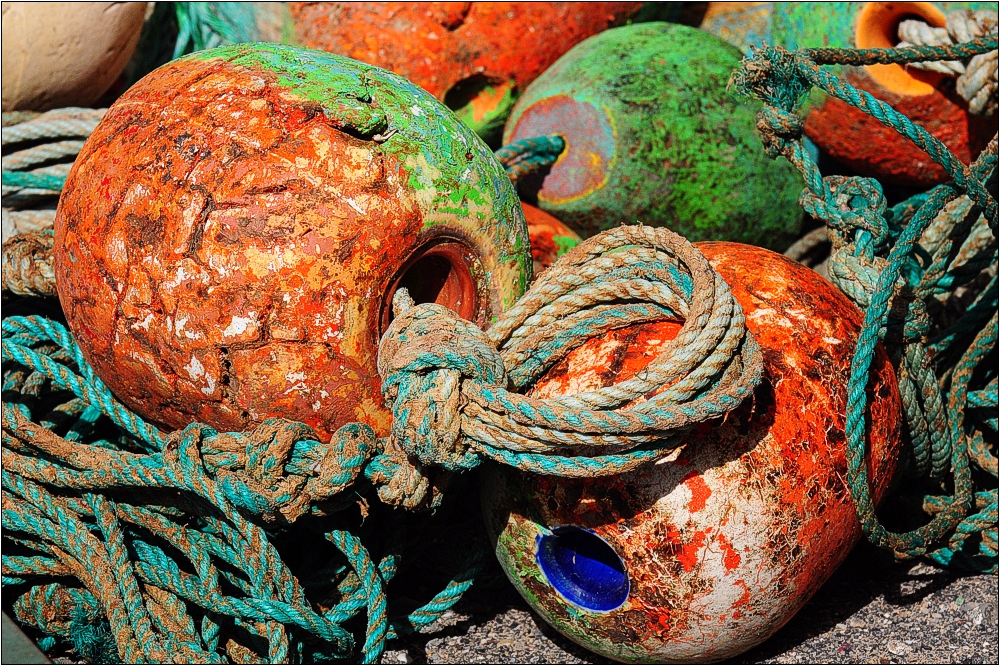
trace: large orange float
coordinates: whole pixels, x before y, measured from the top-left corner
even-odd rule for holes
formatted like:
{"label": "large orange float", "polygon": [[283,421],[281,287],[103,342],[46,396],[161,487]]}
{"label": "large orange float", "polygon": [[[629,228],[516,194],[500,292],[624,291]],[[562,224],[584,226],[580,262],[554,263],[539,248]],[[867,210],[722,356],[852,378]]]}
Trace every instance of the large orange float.
{"label": "large orange float", "polygon": [[429,94],[394,74],[334,55],[268,43],[216,48],[167,64],[135,85],[114,104],[88,140],[67,181],[55,222],[55,259],[58,291],[68,322],[90,364],[125,404],[160,425],[177,428],[198,420],[222,430],[244,430],[273,415],[311,424],[324,439],[344,422],[361,421],[385,433],[391,417],[383,405],[375,362],[379,336],[389,322],[392,293],[402,285],[420,302],[439,302],[482,326],[518,299],[531,276],[529,242],[520,204],[505,172],[484,143]]}
{"label": "large orange float", "polygon": [[[701,243],[696,245],[728,283],[764,356],[765,379],[752,398],[720,422],[701,424],[677,453],[623,475],[579,481],[493,469],[484,490],[484,511],[500,563],[523,596],[546,620],[569,638],[606,657],[630,662],[683,663],[723,660],[761,643],[793,616],[839,565],[862,533],[846,483],[845,417],[849,371],[862,315],[839,291],[811,270],[767,250],[731,243]],[[670,321],[626,327],[586,342],[553,367],[533,389],[534,397],[550,397],[606,387],[640,372],[677,334],[681,325]],[[901,407],[893,367],[880,347],[872,367],[868,469],[876,499],[885,496],[900,449]]]}

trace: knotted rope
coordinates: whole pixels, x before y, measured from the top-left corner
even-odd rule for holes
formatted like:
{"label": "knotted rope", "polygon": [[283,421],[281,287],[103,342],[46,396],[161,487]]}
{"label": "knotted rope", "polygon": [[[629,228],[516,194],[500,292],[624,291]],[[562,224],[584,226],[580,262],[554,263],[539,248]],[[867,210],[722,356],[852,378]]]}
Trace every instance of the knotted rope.
{"label": "knotted rope", "polygon": [[[998,81],[998,51],[994,50],[971,58],[967,65],[960,61],[931,61],[908,63],[908,67],[937,72],[949,76],[956,77],[956,90],[969,104],[970,112],[977,115],[995,115],[997,108],[996,102]],[[899,47],[918,46],[939,46],[972,41],[983,36],[997,36],[998,16],[996,11],[984,10],[957,10],[946,14],[946,28],[935,28],[920,20],[906,20],[901,22],[898,29]]]}
{"label": "knotted rope", "polygon": [[[997,263],[997,205],[995,196],[997,157],[996,136],[971,167],[964,164],[938,140],[881,101],[842,82],[819,68],[818,64],[863,64],[961,60],[998,49],[995,35],[963,44],[867,50],[807,49],[791,53],[779,48],[755,48],[731,81],[739,92],[765,102],[757,121],[768,155],[786,157],[802,174],[807,186],[799,201],[808,213],[826,221],[833,248],[829,264],[830,278],[865,311],[864,323],[852,364],[847,413],[848,483],[863,530],[871,541],[906,558],[925,554],[941,564],[956,564],[978,570],[997,570],[998,498],[996,484],[976,491],[972,478],[972,465],[996,479],[996,362],[983,362],[997,346],[997,293],[995,267],[987,285],[955,321],[932,320],[931,309],[984,275]],[[824,179],[806,151],[800,136],[804,122],[793,111],[813,85],[869,114],[915,143],[947,171],[953,181],[888,208],[879,183],[871,178],[832,176]],[[900,362],[898,374],[911,442],[910,473],[940,479],[951,472],[952,495],[927,497],[924,505],[934,517],[926,526],[906,533],[890,533],[876,517],[865,466],[865,417],[870,364],[880,340]]]}
{"label": "knotted rope", "polygon": [[[95,654],[109,652],[126,661],[161,661],[174,654],[186,661],[281,661],[351,656],[355,639],[342,625],[363,610],[368,615],[361,660],[376,662],[388,638],[429,624],[461,598],[478,566],[475,557],[438,596],[403,619],[388,620],[385,587],[395,574],[400,556],[391,551],[377,562],[354,534],[334,525],[370,483],[387,505],[414,509],[438,506],[449,475],[489,459],[544,475],[594,476],[631,470],[672,450],[686,428],[732,411],[761,381],[762,357],[727,286],[693,246],[669,231],[638,226],[604,232],[563,255],[487,333],[435,304],[413,305],[403,291],[394,300],[396,316],[380,343],[378,366],[394,417],[391,435],[381,440],[363,423],[344,424],[329,443],[320,442],[307,426],[273,419],[246,433],[219,433],[200,423],[167,435],[121,406],[86,362],[70,334],[61,325],[40,317],[11,317],[3,321],[4,396],[3,435],[4,586],[15,586],[17,618]],[[540,401],[522,395],[546,370],[590,337],[625,325],[662,319],[685,320],[670,348],[634,378],[604,389]],[[297,579],[282,559],[271,536],[307,518],[318,522],[344,562],[319,575],[318,589]]]}

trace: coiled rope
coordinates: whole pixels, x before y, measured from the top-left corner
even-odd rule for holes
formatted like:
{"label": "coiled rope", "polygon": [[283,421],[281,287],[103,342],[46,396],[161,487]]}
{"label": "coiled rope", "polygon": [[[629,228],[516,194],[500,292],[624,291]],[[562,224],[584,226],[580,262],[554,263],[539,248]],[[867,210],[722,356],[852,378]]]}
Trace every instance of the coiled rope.
{"label": "coiled rope", "polygon": [[3,243],[17,234],[34,232],[53,226],[56,201],[71,167],[83,144],[105,113],[104,109],[63,108],[40,114],[35,113],[15,112],[3,114],[2,147]]}
{"label": "coiled rope", "polygon": [[[280,661],[348,658],[355,654],[355,638],[342,625],[363,610],[367,616],[361,661],[377,662],[387,638],[425,626],[454,604],[471,584],[478,553],[437,597],[404,618],[388,620],[385,586],[395,574],[399,555],[390,552],[377,562],[357,537],[341,527],[323,531],[346,563],[321,573],[320,597],[293,575],[275,547],[273,537],[303,519],[332,520],[371,483],[386,505],[415,509],[439,506],[448,476],[489,459],[544,475],[593,476],[629,470],[670,452],[685,429],[735,409],[761,380],[762,357],[727,286],[692,245],[669,231],[638,226],[604,232],[563,255],[487,333],[435,304],[413,305],[403,291],[393,300],[396,316],[380,344],[378,366],[394,419],[391,435],[381,440],[363,423],[346,424],[325,444],[305,425],[273,419],[246,433],[219,433],[201,423],[165,434],[120,404],[86,362],[70,334],[61,325],[41,317],[13,317],[3,320],[3,451],[4,587],[13,587],[18,620],[48,633],[44,647],[65,639],[85,653],[140,663],[178,656],[185,661]],[[521,393],[556,362],[592,336],[627,324],[666,319],[685,321],[670,349],[636,377],[605,389],[546,400],[530,399]]]}
{"label": "coiled rope", "polygon": [[[970,112],[977,115],[995,115],[997,110],[998,67],[1000,63],[997,49],[975,56],[966,63],[957,60],[945,61],[929,61],[909,63],[908,67],[936,72],[956,78],[956,90],[969,104]],[[910,19],[901,22],[898,29],[899,47],[918,46],[939,46],[972,41],[983,36],[996,36],[998,28],[998,15],[996,11],[984,10],[956,10],[946,14],[946,28],[932,27],[923,21]]]}
{"label": "coiled rope", "polygon": [[[768,47],[753,49],[731,81],[737,91],[765,103],[756,120],[769,156],[785,156],[802,174],[807,186],[799,201],[808,213],[827,222],[833,249],[829,263],[830,278],[865,311],[864,323],[852,364],[847,415],[848,483],[863,530],[871,541],[904,557],[926,555],[937,562],[996,572],[998,508],[996,441],[997,369],[994,352],[997,334],[997,211],[996,192],[997,142],[996,136],[973,165],[965,165],[938,140],[883,102],[838,80],[817,65],[932,62],[965,60],[998,49],[995,35],[962,44],[866,50],[808,49],[794,52]],[[913,142],[945,169],[953,181],[888,208],[879,183],[871,178],[834,176],[823,178],[807,153],[801,137],[804,121],[792,111],[814,86],[868,113]],[[866,388],[875,347],[881,340],[900,361],[898,374],[911,442],[911,473],[944,481],[950,471],[950,494],[925,497],[924,506],[934,516],[927,525],[906,533],[889,532],[876,516],[865,467]],[[955,322],[932,321],[930,309],[964,285],[970,285],[991,270],[993,276]],[[994,478],[991,484],[977,489],[972,477],[973,466]]]}

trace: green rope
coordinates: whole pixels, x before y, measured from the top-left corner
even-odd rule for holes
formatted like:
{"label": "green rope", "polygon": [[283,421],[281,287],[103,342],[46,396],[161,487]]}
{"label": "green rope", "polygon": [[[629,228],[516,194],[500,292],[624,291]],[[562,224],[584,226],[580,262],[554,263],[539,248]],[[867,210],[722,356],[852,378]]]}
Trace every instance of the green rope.
{"label": "green rope", "polygon": [[[997,205],[995,196],[997,157],[996,136],[971,167],[962,163],[944,144],[883,102],[838,80],[817,65],[895,63],[964,59],[998,49],[996,36],[952,46],[865,50],[809,49],[793,52],[767,47],[752,50],[732,80],[738,92],[765,102],[757,122],[770,157],[785,156],[802,174],[807,186],[799,201],[808,213],[827,222],[833,247],[829,265],[830,278],[865,311],[863,326],[852,363],[847,409],[848,485],[864,532],[871,541],[904,557],[924,555],[939,563],[996,572],[998,508],[995,420],[976,415],[972,405],[997,403],[995,347],[997,332],[996,278],[992,280],[956,323],[936,326],[928,312],[997,261]],[[867,113],[914,143],[945,169],[952,181],[888,209],[879,182],[869,178],[832,176],[823,179],[800,139],[804,123],[793,111],[811,87],[816,87]],[[877,518],[865,467],[867,388],[875,346],[884,342],[899,361],[899,381],[910,437],[914,472],[941,480],[950,470],[952,495],[925,498],[925,507],[933,517],[928,524],[907,533],[890,533]],[[973,465],[993,477],[992,487],[977,491],[972,476]]]}

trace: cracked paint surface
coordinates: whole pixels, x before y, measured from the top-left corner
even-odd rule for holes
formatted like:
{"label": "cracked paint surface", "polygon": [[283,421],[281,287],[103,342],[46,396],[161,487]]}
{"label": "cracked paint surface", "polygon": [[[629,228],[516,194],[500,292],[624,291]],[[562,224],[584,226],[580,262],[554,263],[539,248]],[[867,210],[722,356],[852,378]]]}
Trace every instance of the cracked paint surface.
{"label": "cracked paint surface", "polygon": [[520,296],[530,276],[530,246],[520,204],[501,166],[483,143],[428,94],[398,76],[339,56],[270,44],[216,48],[170,63],[144,79],[113,105],[86,144],[66,183],[56,220],[56,269],[60,303],[88,361],[123,403],[158,424],[180,428],[197,419],[222,430],[242,430],[273,415],[303,421],[325,438],[345,421],[363,421],[385,434],[391,417],[382,403],[375,363],[382,311],[401,266],[422,249],[447,241],[459,249],[477,289],[476,323],[483,326]]}
{"label": "cracked paint surface", "polygon": [[[747,316],[747,326],[764,350],[765,379],[753,398],[721,420],[694,428],[682,449],[626,475],[585,480],[523,475],[494,469],[485,482],[484,511],[500,562],[517,589],[546,620],[569,638],[607,657],[632,662],[680,663],[724,660],[764,641],[797,612],[842,561],[862,533],[846,486],[845,417],[849,370],[862,315],[838,290],[811,270],[767,250],[730,243],[702,243],[698,246],[729,284]],[[535,536],[560,525],[577,525],[594,531],[615,549],[625,564],[632,590],[622,607],[606,613],[589,612],[565,602],[549,585],[535,562]],[[648,364],[680,330],[679,322],[661,322],[627,327],[588,341],[554,366],[533,389],[535,396],[546,397],[602,387],[627,379]],[[873,367],[867,465],[877,501],[886,494],[900,451],[901,406],[892,365],[880,346]]]}

